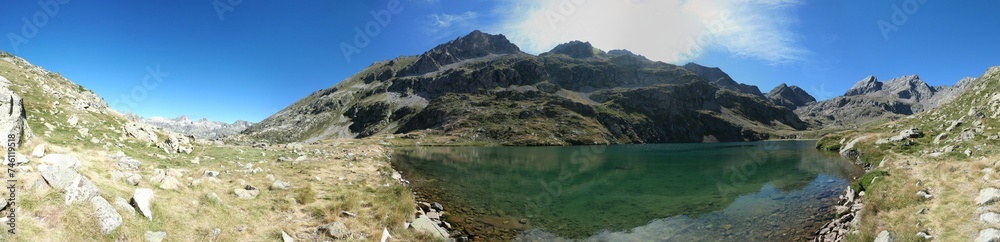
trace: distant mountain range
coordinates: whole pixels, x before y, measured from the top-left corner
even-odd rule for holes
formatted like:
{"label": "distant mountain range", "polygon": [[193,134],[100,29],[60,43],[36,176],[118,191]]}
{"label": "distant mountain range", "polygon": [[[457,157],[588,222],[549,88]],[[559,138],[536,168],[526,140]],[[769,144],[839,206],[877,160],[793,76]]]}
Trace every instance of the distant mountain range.
{"label": "distant mountain range", "polygon": [[192,121],[185,115],[175,118],[165,118],[159,117],[143,118],[131,113],[125,114],[125,117],[132,121],[140,121],[150,125],[174,132],[193,136],[200,139],[217,139],[236,134],[237,134],[254,124],[248,121],[238,120],[230,124],[218,121],[210,121],[204,118],[197,121]]}

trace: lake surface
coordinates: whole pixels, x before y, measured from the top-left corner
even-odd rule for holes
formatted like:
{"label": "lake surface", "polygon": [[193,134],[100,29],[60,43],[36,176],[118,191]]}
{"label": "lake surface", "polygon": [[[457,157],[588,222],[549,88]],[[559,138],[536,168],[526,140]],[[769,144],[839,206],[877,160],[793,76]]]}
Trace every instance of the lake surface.
{"label": "lake surface", "polygon": [[769,141],[744,143],[672,144],[550,147],[417,147],[397,148],[393,153],[392,163],[411,183],[420,199],[440,202],[446,205],[446,220],[480,240],[560,241],[714,241],[727,240],[750,241],[798,241],[808,239],[817,228],[832,218],[831,209],[851,179],[863,173],[860,168],[834,154],[819,153],[814,147],[816,141]]}

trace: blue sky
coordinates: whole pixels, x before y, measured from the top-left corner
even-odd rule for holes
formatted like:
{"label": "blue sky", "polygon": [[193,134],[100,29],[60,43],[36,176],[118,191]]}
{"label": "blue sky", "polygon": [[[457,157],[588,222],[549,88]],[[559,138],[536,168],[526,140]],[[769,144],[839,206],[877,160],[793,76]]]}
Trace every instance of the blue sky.
{"label": "blue sky", "polygon": [[[782,82],[800,86],[822,100],[841,94],[855,82],[871,74],[883,80],[916,73],[931,85],[949,85],[966,76],[978,76],[989,66],[1000,65],[1000,48],[994,47],[1000,38],[1000,15],[993,14],[1000,4],[994,1],[952,2],[934,0],[818,1],[783,0],[632,0],[604,1],[560,0],[498,0],[298,1],[289,4],[270,1],[93,1],[42,0],[48,7],[31,0],[7,3],[0,11],[4,41],[0,41],[0,49],[15,54],[97,92],[117,109],[147,116],[175,117],[181,115],[230,122],[240,119],[257,122],[306,95],[335,84],[376,61],[417,54],[476,29],[505,35],[527,52],[537,54],[569,40],[586,40],[603,49],[628,49],[653,59],[678,64],[689,62],[721,67],[738,81],[759,86],[765,93]],[[374,33],[358,45],[356,28],[366,31]],[[356,51],[345,57],[344,45],[353,45]]]}

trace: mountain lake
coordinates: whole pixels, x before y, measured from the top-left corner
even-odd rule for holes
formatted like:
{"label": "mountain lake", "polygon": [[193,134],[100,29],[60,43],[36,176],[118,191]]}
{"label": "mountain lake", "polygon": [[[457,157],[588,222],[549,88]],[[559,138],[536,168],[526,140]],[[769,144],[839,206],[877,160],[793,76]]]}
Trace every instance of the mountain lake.
{"label": "mountain lake", "polygon": [[795,140],[734,143],[617,145],[603,146],[519,147],[395,147],[392,156],[393,165],[409,181],[419,200],[442,203],[445,207],[444,219],[479,241],[509,240],[526,241],[800,241],[808,239],[825,223],[833,218],[832,209],[849,182],[864,173],[861,168],[835,154],[821,153],[814,148],[815,142]]}

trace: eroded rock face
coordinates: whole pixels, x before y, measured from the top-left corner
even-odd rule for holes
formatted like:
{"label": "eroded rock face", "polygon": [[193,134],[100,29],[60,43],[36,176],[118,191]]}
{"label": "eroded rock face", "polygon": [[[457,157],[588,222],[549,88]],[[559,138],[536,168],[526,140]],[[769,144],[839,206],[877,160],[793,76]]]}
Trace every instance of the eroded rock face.
{"label": "eroded rock face", "polygon": [[30,128],[27,124],[26,119],[26,113],[23,106],[23,99],[18,95],[7,89],[5,85],[0,85],[0,135],[6,144],[8,139],[12,135],[14,140],[15,148],[18,148],[25,141],[31,138],[32,134]]}

